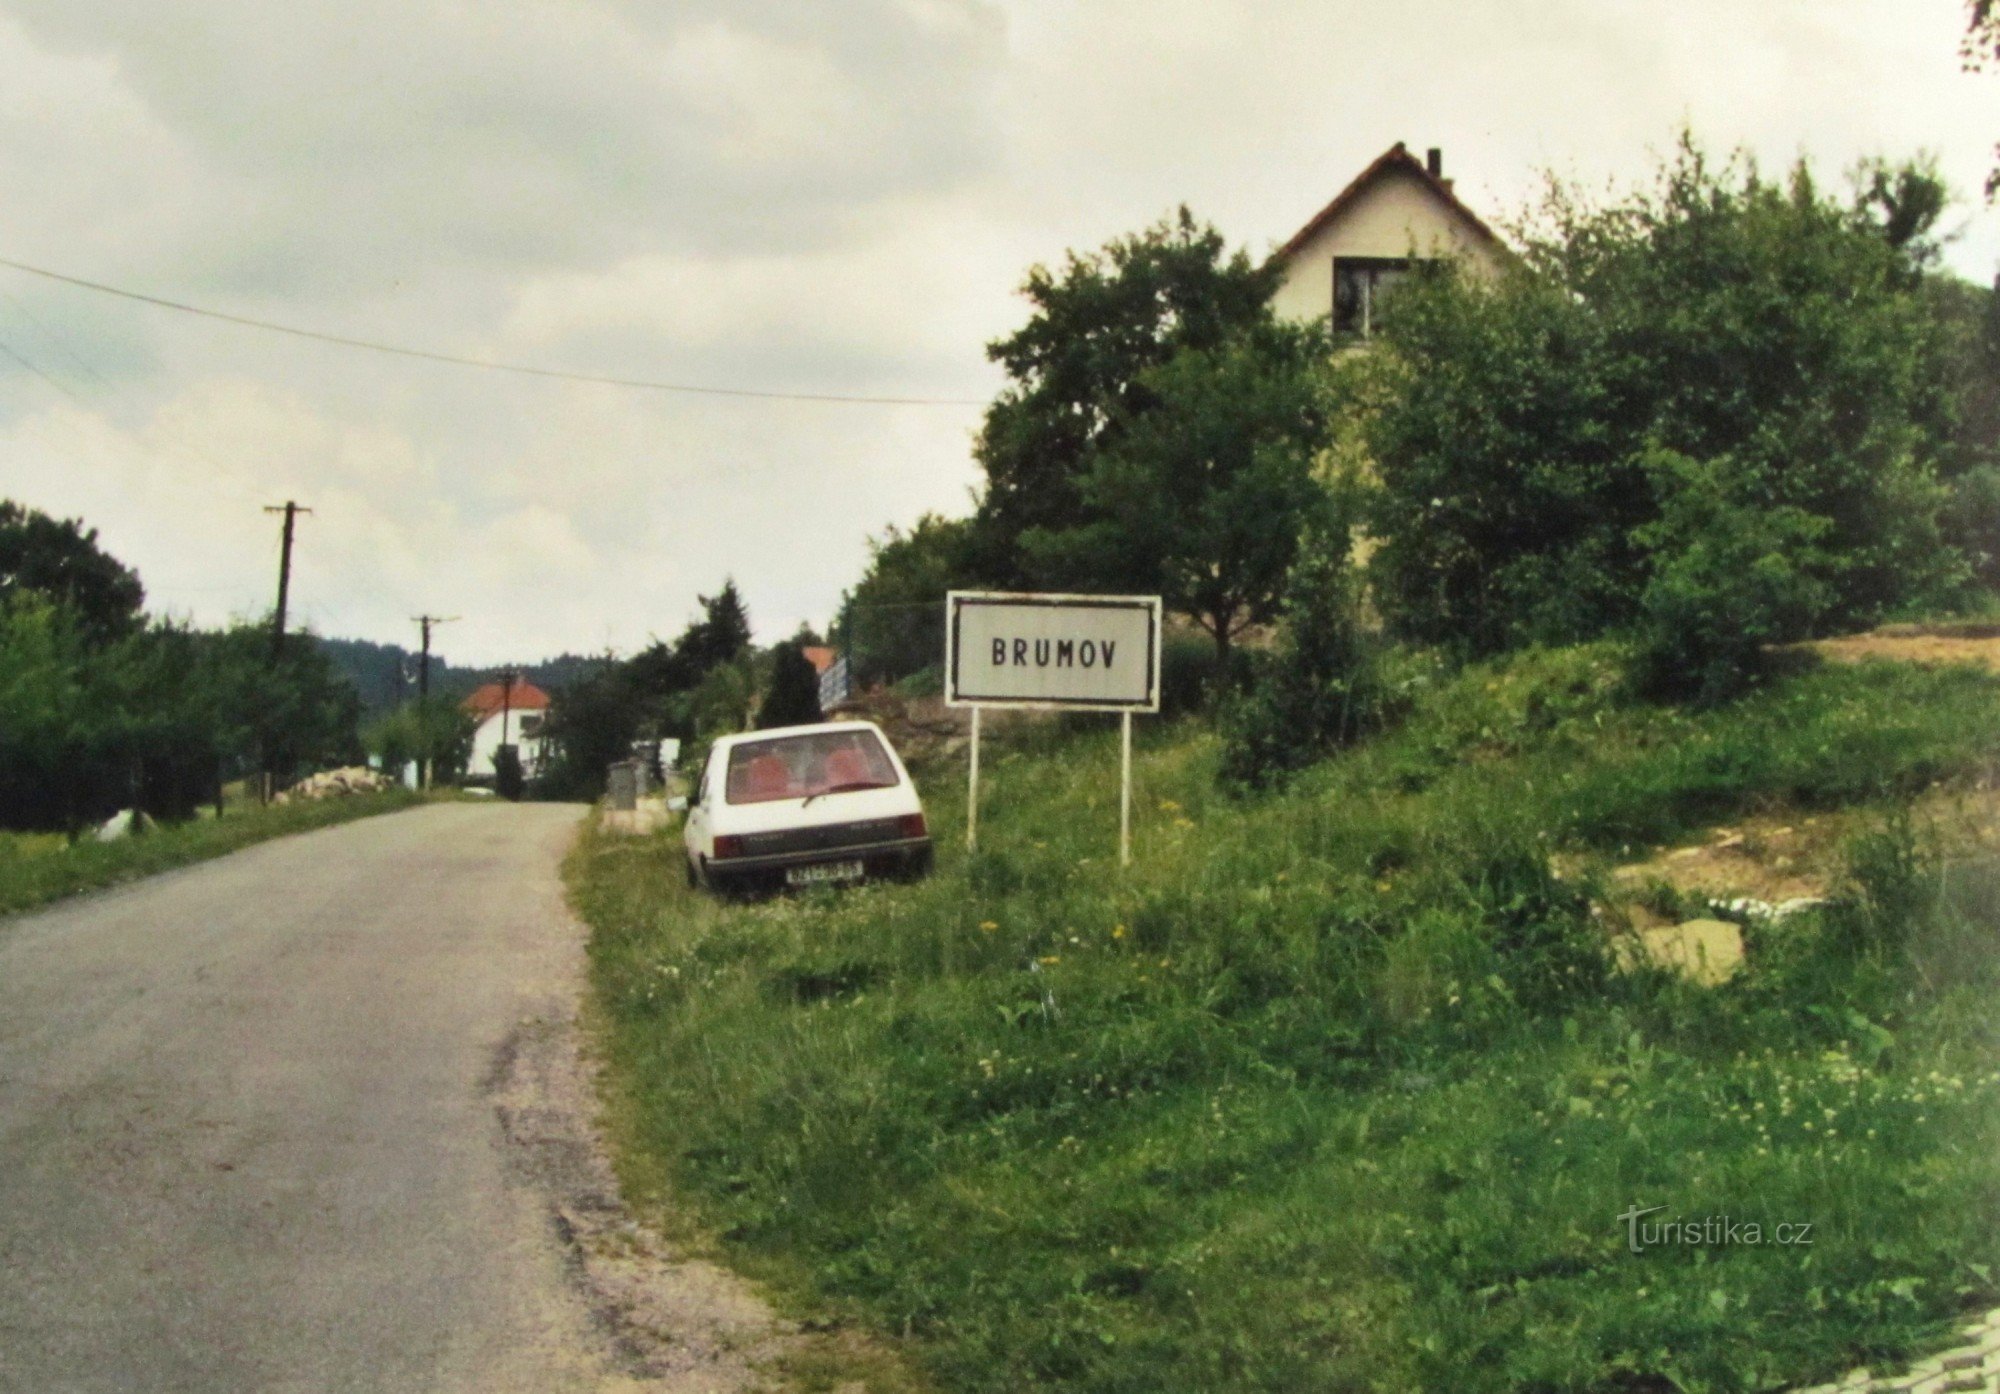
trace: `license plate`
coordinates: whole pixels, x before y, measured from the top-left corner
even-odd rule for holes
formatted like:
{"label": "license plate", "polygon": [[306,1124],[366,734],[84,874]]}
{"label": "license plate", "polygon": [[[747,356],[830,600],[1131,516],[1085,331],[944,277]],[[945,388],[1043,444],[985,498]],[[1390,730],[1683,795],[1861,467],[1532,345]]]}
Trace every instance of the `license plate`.
{"label": "license plate", "polygon": [[863,863],[858,860],[794,867],[786,870],[787,885],[803,886],[855,880],[860,880],[864,873]]}

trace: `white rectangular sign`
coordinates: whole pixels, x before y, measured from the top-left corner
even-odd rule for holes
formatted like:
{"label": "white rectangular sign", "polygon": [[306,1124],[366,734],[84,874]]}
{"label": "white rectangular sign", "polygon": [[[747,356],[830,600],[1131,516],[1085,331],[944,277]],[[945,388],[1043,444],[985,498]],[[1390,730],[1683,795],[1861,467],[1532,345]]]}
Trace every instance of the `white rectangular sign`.
{"label": "white rectangular sign", "polygon": [[1161,604],[1159,597],[953,592],[947,598],[946,698],[949,704],[1156,712],[1159,707]]}

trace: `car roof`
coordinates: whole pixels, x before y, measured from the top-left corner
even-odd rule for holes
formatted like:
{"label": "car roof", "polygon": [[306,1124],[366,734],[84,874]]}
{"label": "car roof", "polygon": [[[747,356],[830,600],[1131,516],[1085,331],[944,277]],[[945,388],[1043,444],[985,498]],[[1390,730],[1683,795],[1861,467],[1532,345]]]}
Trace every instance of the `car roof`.
{"label": "car roof", "polygon": [[773,728],[738,733],[716,738],[714,747],[724,748],[747,742],[814,734],[850,731],[866,731],[881,734],[875,723],[863,720],[819,723]]}

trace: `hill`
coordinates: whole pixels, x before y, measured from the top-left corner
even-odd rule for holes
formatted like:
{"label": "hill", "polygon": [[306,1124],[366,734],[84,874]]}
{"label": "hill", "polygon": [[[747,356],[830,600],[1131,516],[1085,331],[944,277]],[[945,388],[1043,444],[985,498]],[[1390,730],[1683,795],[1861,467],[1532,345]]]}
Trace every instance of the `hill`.
{"label": "hill", "polygon": [[[365,719],[380,715],[416,693],[419,654],[402,646],[365,640],[321,637],[316,642],[361,695]],[[606,661],[601,657],[567,654],[533,663],[469,667],[453,664],[441,652],[434,650],[431,657],[431,691],[438,698],[456,701],[506,667],[514,666],[527,680],[554,694]]]}
{"label": "hill", "polygon": [[[732,1260],[829,1314],[904,1336],[944,1389],[1758,1389],[1828,1377],[1918,1349],[1965,1311],[1999,1302],[2000,1054],[1990,1007],[2000,988],[2000,840],[1989,793],[2000,736],[2000,679],[1974,670],[1822,664],[1711,712],[1631,703],[1608,651],[1584,647],[1418,678],[1400,728],[1310,772],[1284,795],[1235,802],[1216,792],[1214,738],[1190,723],[1148,730],[1138,753],[1136,865],[1116,871],[1116,739],[1069,723],[1026,726],[988,750],[979,854],[962,849],[963,759],[940,760],[922,775],[941,857],[929,882],[734,906],[685,891],[670,837],[650,849],[595,833],[572,861],[574,901],[589,921],[619,1138],[632,1166],[698,1213]],[[1725,820],[1817,818],[1837,810],[1848,832],[1824,903],[1782,917],[1717,906],[1664,880],[1616,876]],[[1743,970],[1717,988],[1616,962],[1642,912],[1733,918],[1747,950]],[[1971,809],[1947,835],[1910,808]]]}

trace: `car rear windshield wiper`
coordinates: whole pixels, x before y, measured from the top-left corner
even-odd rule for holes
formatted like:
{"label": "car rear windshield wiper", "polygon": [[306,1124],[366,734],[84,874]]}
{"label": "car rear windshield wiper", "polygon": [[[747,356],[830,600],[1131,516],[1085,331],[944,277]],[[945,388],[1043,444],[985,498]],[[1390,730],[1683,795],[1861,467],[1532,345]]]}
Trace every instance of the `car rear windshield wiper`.
{"label": "car rear windshield wiper", "polygon": [[801,805],[802,809],[821,796],[828,794],[869,789],[894,787],[893,783],[888,783],[872,781],[854,781],[829,786],[806,796]]}

